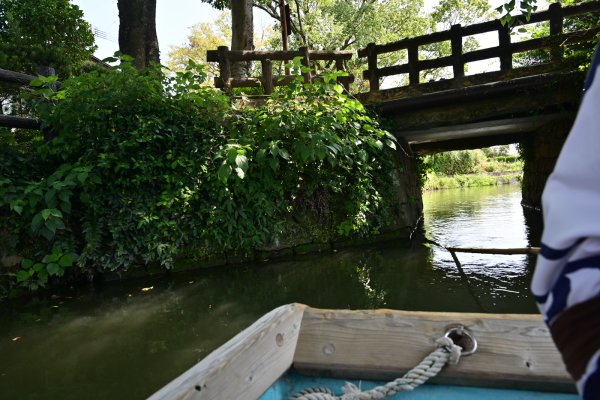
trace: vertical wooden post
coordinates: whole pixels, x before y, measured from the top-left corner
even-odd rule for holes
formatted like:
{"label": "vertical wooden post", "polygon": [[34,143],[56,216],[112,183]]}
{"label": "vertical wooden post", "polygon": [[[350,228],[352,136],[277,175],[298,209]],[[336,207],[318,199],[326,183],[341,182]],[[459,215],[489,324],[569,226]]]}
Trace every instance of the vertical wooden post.
{"label": "vertical wooden post", "polygon": [[[348,93],[349,91],[349,82],[348,77],[341,77],[337,79]],[[336,58],[335,60],[336,70],[339,71],[345,71],[343,60],[342,58]]]}
{"label": "vertical wooden post", "polygon": [[506,72],[512,69],[512,55],[511,44],[510,31],[508,25],[501,25],[498,30],[499,40],[500,65],[500,69],[502,72]]}
{"label": "vertical wooden post", "polygon": [[370,92],[375,92],[379,91],[379,80],[377,66],[377,56],[376,47],[375,43],[369,43],[366,48],[367,52],[368,62],[368,67],[370,88]]}
{"label": "vertical wooden post", "polygon": [[418,44],[414,42],[407,47],[408,53],[409,80],[409,85],[418,85],[420,82],[419,72],[418,65]]}
{"label": "vertical wooden post", "polygon": [[312,75],[310,69],[310,56],[308,47],[300,47],[299,50],[303,55],[302,61],[302,65],[310,70],[306,71],[308,72],[303,72],[304,80],[307,84],[312,82]]}
{"label": "vertical wooden post", "polygon": [[[285,5],[284,0],[279,0],[280,18],[280,22],[282,34],[282,48],[284,51],[288,51],[287,21],[285,9]],[[290,69],[286,65],[285,70],[285,74],[288,75],[290,74]],[[288,63],[288,60],[284,60],[283,63],[286,64]]]}
{"label": "vertical wooden post", "polygon": [[452,55],[451,53],[452,61],[453,73],[455,82],[460,83],[464,75],[464,65],[462,61],[462,29],[460,24],[452,26],[450,30],[451,32],[451,41]]}
{"label": "vertical wooden post", "polygon": [[264,95],[270,95],[273,91],[273,81],[272,64],[271,60],[267,59],[261,61],[262,75],[264,91]]}
{"label": "vertical wooden post", "polygon": [[[563,24],[562,7],[560,3],[554,3],[549,6],[550,18],[550,36],[556,36],[561,35],[563,31]],[[553,63],[558,63],[562,61],[564,50],[564,46],[553,46],[550,51],[551,55],[551,59]]]}
{"label": "vertical wooden post", "polygon": [[229,50],[227,46],[219,46],[217,50],[219,55],[220,77],[223,86],[223,90],[227,93],[231,93],[231,64],[229,58]]}

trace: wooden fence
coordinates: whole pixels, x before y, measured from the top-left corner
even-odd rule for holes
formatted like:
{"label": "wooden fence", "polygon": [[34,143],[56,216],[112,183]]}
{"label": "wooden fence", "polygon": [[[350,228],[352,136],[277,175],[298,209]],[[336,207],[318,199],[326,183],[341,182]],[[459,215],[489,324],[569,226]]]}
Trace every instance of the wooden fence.
{"label": "wooden fence", "polygon": [[[28,129],[32,129],[36,130],[40,128],[40,123],[37,119],[24,117],[0,114],[0,127]],[[29,85],[30,82],[38,77],[26,74],[2,69],[0,69],[0,82],[3,82],[11,84],[24,85]],[[48,75],[51,75],[55,72],[47,69],[43,72]]]}
{"label": "wooden fence", "polygon": [[[297,75],[273,75],[273,61],[287,61],[302,56],[302,65],[310,67],[312,61],[333,61],[337,71],[344,71],[344,61],[351,59],[353,55],[351,51],[322,51],[310,50],[305,46],[296,51],[230,51],[227,46],[221,46],[216,50],[207,50],[207,62],[218,62],[220,67],[220,76],[215,79],[215,86],[229,92],[232,88],[249,87],[262,87],[266,96],[272,93],[275,86],[285,85],[296,79]],[[251,62],[260,60],[262,72],[261,77],[233,77],[232,72],[232,63],[241,62]],[[354,79],[353,75],[339,77],[338,81],[348,90],[349,85]],[[305,83],[321,77],[311,72],[303,73]]]}
{"label": "wooden fence", "polygon": [[[550,29],[549,36],[512,43],[510,29],[497,20],[467,26],[455,25],[448,30],[380,45],[371,43],[365,48],[358,51],[358,57],[368,57],[368,69],[363,72],[363,77],[370,81],[370,93],[380,90],[380,78],[401,74],[408,74],[409,86],[413,87],[420,84],[420,71],[451,66],[454,78],[454,87],[462,87],[466,63],[496,58],[500,59],[500,71],[480,75],[503,75],[512,70],[513,54],[533,50],[550,49],[551,63],[557,65],[561,63],[565,45],[583,42],[595,39],[600,31],[598,27],[589,30],[563,33],[564,18],[587,13],[600,11],[600,2],[595,1],[569,7],[562,7],[557,3],[550,5],[549,10],[532,14],[529,20],[522,16],[517,17],[517,25],[522,25],[549,21]],[[463,38],[495,31],[498,36],[498,46],[463,53]],[[419,60],[419,46],[422,46],[446,41],[450,41],[452,50],[451,55],[434,59]],[[404,50],[408,53],[408,62],[404,64],[380,68],[378,66],[378,55]]]}

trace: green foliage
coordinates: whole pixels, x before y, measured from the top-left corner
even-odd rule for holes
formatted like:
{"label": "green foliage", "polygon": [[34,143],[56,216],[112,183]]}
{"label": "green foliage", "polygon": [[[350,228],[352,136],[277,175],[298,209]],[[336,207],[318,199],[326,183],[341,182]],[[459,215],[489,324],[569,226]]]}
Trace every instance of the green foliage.
{"label": "green foliage", "polygon": [[67,0],[1,0],[0,4],[0,64],[3,68],[20,72],[35,73],[36,66],[53,67],[61,77],[68,76],[81,69],[84,64],[90,60],[95,48],[93,35],[89,24],[84,20],[82,11]]}
{"label": "green foliage", "polygon": [[[328,215],[327,205],[335,203],[337,231],[346,235],[377,229],[382,201],[376,186],[387,174],[388,148],[395,146],[393,137],[378,126],[357,100],[346,97],[332,75],[320,83],[304,84],[301,78],[288,87],[282,88],[263,104],[248,105],[237,110],[221,92],[201,85],[206,76],[201,66],[194,64],[169,78],[155,70],[137,71],[125,56],[117,68],[92,72],[64,81],[60,93],[49,90],[54,78],[43,78],[34,83],[39,86],[31,100],[51,140],[43,141],[39,134],[21,143],[15,139],[0,147],[0,233],[5,236],[3,252],[23,257],[20,265],[10,270],[12,283],[32,290],[69,277],[91,276],[98,271],[123,271],[133,266],[157,263],[170,268],[177,254],[213,254],[228,250],[245,251],[270,243],[283,229],[283,220],[295,210],[310,207]],[[298,59],[293,67],[302,68]]]}
{"label": "green foliage", "polygon": [[425,190],[430,190],[451,189],[469,187],[495,186],[499,185],[510,184],[516,182],[521,182],[522,178],[522,173],[512,173],[500,175],[459,175],[451,176],[439,175],[434,172],[430,172],[427,176],[427,180],[423,188]]}
{"label": "green foliage", "polygon": [[[374,215],[380,204],[380,195],[376,189],[375,176],[383,174],[385,161],[382,151],[387,147],[395,148],[395,139],[387,132],[379,128],[377,121],[369,116],[360,102],[345,95],[341,86],[334,83],[338,74],[325,75],[324,81],[306,85],[300,75],[291,85],[278,89],[270,100],[256,108],[248,107],[241,111],[236,120],[232,131],[238,133],[236,137],[231,137],[220,171],[225,179],[235,171],[240,178],[247,174],[257,193],[267,193],[276,197],[271,200],[272,205],[285,205],[289,211],[293,209],[293,204],[308,202],[315,193],[322,191],[342,199],[345,214],[337,232],[344,234],[367,231],[371,222],[369,217]],[[296,70],[304,69],[297,58],[293,66]],[[235,193],[241,188],[232,187],[230,192]],[[253,149],[252,153],[246,153],[246,149]],[[282,208],[274,208],[278,213]],[[249,167],[245,160],[250,160]]]}
{"label": "green foliage", "polygon": [[[582,70],[587,70],[591,61],[599,36],[597,33],[594,38],[586,42],[578,43],[569,43],[564,45],[563,63],[568,66]],[[600,24],[600,13],[588,13],[564,19],[563,31],[569,33],[597,28]],[[536,65],[551,62],[550,50],[535,50],[516,54],[515,53],[513,61],[515,67],[520,67]],[[527,39],[536,39],[550,36],[550,28],[549,23],[521,27],[520,30]],[[569,6],[584,3],[584,0],[564,0],[559,2],[564,6]]]}
{"label": "green foliage", "polygon": [[483,157],[482,152],[472,151],[452,151],[448,152],[445,152],[433,154],[427,157],[426,162],[429,169],[439,174],[452,175],[473,173],[477,171],[478,166]]}
{"label": "green foliage", "polygon": [[475,186],[486,186],[504,184],[522,180],[523,163],[517,155],[508,155],[509,145],[504,145],[475,150],[455,151],[423,156],[423,165],[420,169],[427,171],[422,189],[429,190]]}
{"label": "green foliage", "polygon": [[505,3],[496,8],[496,11],[502,14],[501,23],[510,27],[514,26],[517,20],[512,16],[513,12],[518,10],[521,14],[525,15],[528,21],[531,15],[531,14],[537,10],[537,0],[507,0]]}

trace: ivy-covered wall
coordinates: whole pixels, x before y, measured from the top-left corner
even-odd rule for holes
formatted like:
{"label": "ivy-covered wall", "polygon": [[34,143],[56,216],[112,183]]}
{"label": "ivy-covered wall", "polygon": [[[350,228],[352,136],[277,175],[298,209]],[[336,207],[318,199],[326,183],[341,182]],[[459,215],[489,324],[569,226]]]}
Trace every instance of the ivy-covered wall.
{"label": "ivy-covered wall", "polygon": [[187,71],[168,76],[156,70],[138,71],[124,57],[118,67],[104,71],[95,71],[64,81],[60,92],[49,90],[54,78],[40,78],[32,83],[38,90],[28,97],[29,104],[42,121],[45,135],[1,130],[0,153],[0,255],[5,263],[0,275],[0,292],[18,288],[35,290],[45,286],[97,276],[179,268],[185,264],[220,263],[322,250],[386,235],[406,236],[420,214],[420,198],[415,192],[409,159],[397,142],[357,100],[347,96],[335,81],[335,75],[325,77],[324,81],[306,85],[301,77],[262,103],[235,103],[218,91],[201,85],[206,76],[201,67],[192,63]]}

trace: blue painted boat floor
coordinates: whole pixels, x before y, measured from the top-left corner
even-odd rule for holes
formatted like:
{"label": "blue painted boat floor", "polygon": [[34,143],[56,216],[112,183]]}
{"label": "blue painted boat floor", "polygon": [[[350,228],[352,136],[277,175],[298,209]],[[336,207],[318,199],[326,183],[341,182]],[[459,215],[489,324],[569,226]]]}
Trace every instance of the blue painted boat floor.
{"label": "blue painted boat floor", "polygon": [[[575,394],[541,392],[521,390],[468,387],[430,384],[425,384],[412,391],[402,392],[386,399],[409,400],[480,400],[484,399],[505,400],[576,400],[580,398]],[[338,379],[305,376],[292,371],[287,373],[276,382],[261,396],[259,400],[284,400],[304,389],[312,387],[327,387],[338,395],[342,394],[342,388],[347,381]],[[386,383],[384,382],[348,380],[363,389],[367,390]]]}

